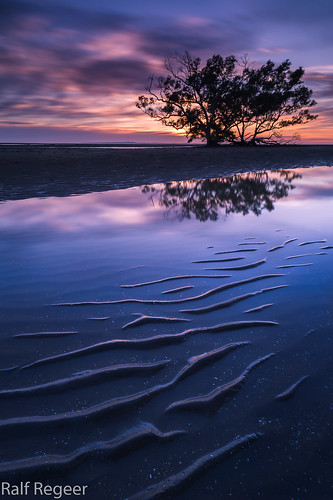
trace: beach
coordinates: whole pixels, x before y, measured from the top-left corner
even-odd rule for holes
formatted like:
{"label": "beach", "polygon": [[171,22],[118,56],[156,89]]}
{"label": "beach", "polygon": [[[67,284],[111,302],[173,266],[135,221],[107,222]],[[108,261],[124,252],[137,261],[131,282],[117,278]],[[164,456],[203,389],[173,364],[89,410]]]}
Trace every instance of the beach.
{"label": "beach", "polygon": [[174,499],[227,498],[332,498],[332,370],[333,168],[333,146],[310,146],[207,149],[203,147],[117,145],[62,145],[3,145],[1,149],[0,357],[2,456],[0,460],[0,477],[4,494],[19,484],[22,491],[86,491],[85,499],[160,498],[160,493]]}
{"label": "beach", "polygon": [[1,201],[33,197],[60,196],[127,188],[141,185],[172,181],[224,177],[242,172],[317,166],[333,166],[333,146],[263,146],[252,148],[225,146],[210,149],[203,146],[174,146],[103,144],[18,144],[14,145],[2,145],[0,149]]}

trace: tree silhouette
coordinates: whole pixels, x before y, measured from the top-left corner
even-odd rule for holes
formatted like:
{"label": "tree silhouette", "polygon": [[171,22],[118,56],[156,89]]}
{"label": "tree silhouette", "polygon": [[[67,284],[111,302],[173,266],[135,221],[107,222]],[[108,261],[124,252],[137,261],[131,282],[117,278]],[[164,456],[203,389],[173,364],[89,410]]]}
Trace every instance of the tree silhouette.
{"label": "tree silhouette", "polygon": [[149,116],[168,126],[184,131],[189,142],[198,138],[204,140],[209,147],[216,146],[220,143],[230,143],[242,145],[251,145],[281,142],[280,129],[303,123],[316,118],[308,109],[317,103],[311,99],[312,91],[303,85],[302,78],[305,71],[300,67],[294,71],[290,70],[291,64],[288,59],[278,66],[271,61],[254,70],[245,58],[240,64],[234,56],[223,57],[218,54],[207,60],[205,67],[200,67],[200,58],[193,59],[189,52],[165,58],[165,67],[169,76],[156,78],[151,75],[147,89],[148,95],[140,95],[136,106]]}
{"label": "tree silhouette", "polygon": [[156,79],[151,75],[149,84],[146,89],[150,96],[140,96],[136,106],[153,118],[167,126],[171,126],[178,130],[184,130],[190,143],[196,137],[207,141],[207,146],[214,146],[223,141],[229,136],[232,123],[227,120],[228,110],[222,98],[230,94],[230,87],[235,70],[236,60],[233,55],[224,59],[220,56],[216,55],[209,59],[204,67],[200,69],[200,58],[193,59],[189,52],[165,58],[165,67],[170,75],[166,77],[160,77]]}
{"label": "tree silhouette", "polygon": [[232,98],[229,102],[232,106],[231,113],[234,119],[232,142],[240,145],[264,143],[272,144],[281,142],[282,138],[279,129],[304,123],[317,117],[316,115],[311,115],[306,107],[311,107],[317,103],[311,99],[312,91],[303,85],[301,80],[305,71],[300,67],[294,71],[290,71],[291,63],[288,59],[276,67],[272,60],[257,69],[252,69],[245,59],[242,73],[233,78]]}
{"label": "tree silhouette", "polygon": [[166,208],[168,216],[174,216],[180,220],[190,219],[192,215],[197,219],[201,221],[211,220],[216,221],[219,217],[221,210],[226,215],[233,213],[240,213],[245,215],[251,212],[259,216],[263,210],[273,211],[276,200],[286,197],[293,188],[292,181],[297,178],[301,178],[300,174],[285,170],[279,170],[272,173],[266,172],[252,172],[245,174],[237,174],[227,178],[207,179],[195,181],[185,181],[164,183],[162,187],[152,186],[143,186],[142,193],[150,193],[151,200]]}

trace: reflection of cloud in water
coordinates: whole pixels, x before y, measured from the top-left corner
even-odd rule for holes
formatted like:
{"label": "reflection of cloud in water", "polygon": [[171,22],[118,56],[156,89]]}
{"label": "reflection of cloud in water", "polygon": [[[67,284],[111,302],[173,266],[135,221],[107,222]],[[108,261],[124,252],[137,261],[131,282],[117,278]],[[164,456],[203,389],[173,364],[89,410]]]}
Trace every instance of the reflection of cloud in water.
{"label": "reflection of cloud in water", "polygon": [[297,189],[288,197],[288,201],[298,200],[299,202],[310,198],[313,199],[326,198],[333,197],[333,177],[332,175],[333,171],[332,167],[316,167],[309,169],[308,168],[302,169],[297,169],[297,172],[302,176],[300,180],[297,181]]}
{"label": "reflection of cloud in water", "polygon": [[86,195],[64,198],[31,199],[5,203],[0,206],[1,215],[0,228],[10,232],[12,228],[16,233],[19,228],[23,230],[37,230],[41,226],[47,226],[49,230],[60,232],[79,232],[86,229],[98,229],[101,225],[105,228],[109,227],[113,229],[141,225],[149,222],[155,210],[146,201],[142,196],[139,189],[129,189],[104,193],[94,193]]}
{"label": "reflection of cloud in water", "polygon": [[[166,210],[170,210],[179,219],[186,219],[193,215],[200,220],[216,220],[223,213],[252,213],[259,215],[263,210],[271,212],[276,204],[291,205],[302,203],[307,200],[318,198],[326,198],[333,195],[332,169],[328,167],[318,167],[314,169],[296,169],[282,175],[278,172],[268,172],[252,174],[239,174],[229,178],[164,184],[113,191],[61,198],[31,199],[7,202],[0,205],[0,229],[7,234],[27,233],[31,236],[44,233],[48,238],[57,233],[83,234],[89,229],[89,236],[101,232],[108,236],[111,230],[113,236],[137,229],[152,230],[165,233],[173,231],[173,220],[165,221]],[[193,194],[193,189],[199,189],[199,193]],[[155,199],[149,199],[153,193]],[[188,193],[192,198],[185,197]],[[142,190],[148,192],[142,195]],[[250,183],[244,179],[250,179]]]}

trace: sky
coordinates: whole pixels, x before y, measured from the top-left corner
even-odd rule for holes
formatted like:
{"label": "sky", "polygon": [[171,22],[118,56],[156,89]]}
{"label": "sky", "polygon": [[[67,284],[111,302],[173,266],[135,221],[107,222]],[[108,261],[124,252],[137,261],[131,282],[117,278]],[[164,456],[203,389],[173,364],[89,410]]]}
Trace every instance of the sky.
{"label": "sky", "polygon": [[144,94],[149,75],[165,75],[164,58],[186,50],[204,62],[214,54],[233,55],[239,58],[245,55],[256,64],[261,65],[269,59],[279,63],[288,58],[292,63],[292,69],[302,66],[305,70],[304,83],[313,90],[313,96],[318,104],[310,111],[319,115],[317,120],[293,129],[300,137],[301,143],[333,143],[333,0],[228,0],[208,0],[201,2],[186,0],[170,0],[166,3],[147,0],[124,0],[117,2],[108,0],[0,0],[0,142],[114,142],[187,143],[184,134],[154,121],[135,107],[138,96]]}

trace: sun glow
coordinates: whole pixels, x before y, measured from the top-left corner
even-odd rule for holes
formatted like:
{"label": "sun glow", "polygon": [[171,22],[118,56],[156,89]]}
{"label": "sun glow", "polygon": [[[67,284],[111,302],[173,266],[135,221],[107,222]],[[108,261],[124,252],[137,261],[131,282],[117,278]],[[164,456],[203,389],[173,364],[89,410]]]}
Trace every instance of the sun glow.
{"label": "sun glow", "polygon": [[[232,45],[228,45],[228,39],[221,38],[222,49],[216,50],[211,37],[219,25],[210,17],[194,12],[181,12],[170,28],[168,19],[157,31],[157,24],[149,29],[139,27],[141,21],[112,13],[108,28],[101,18],[92,17],[92,29],[85,31],[73,21],[62,24],[52,21],[54,12],[48,16],[34,10],[28,14],[23,13],[13,24],[8,23],[6,36],[0,37],[0,45],[4,54],[0,61],[3,85],[0,118],[2,137],[4,131],[15,140],[18,136],[23,137],[27,129],[44,128],[45,134],[52,129],[63,130],[66,141],[70,130],[90,132],[96,137],[100,134],[132,136],[133,140],[159,141],[161,137],[186,141],[184,130],[177,130],[150,119],[134,106],[140,94],[144,94],[150,75],[166,74],[162,57],[193,47],[193,56],[208,57],[214,53],[226,51],[225,55],[238,52]],[[285,130],[286,135],[299,134],[302,142],[332,142],[332,80],[333,66],[322,64],[315,65],[307,64],[304,78],[306,85],[314,89],[314,97],[317,101],[320,116],[315,122]],[[250,55],[275,54],[279,58],[289,57],[290,48],[286,49],[277,39],[263,32],[250,49]],[[202,56],[200,47],[206,35],[208,46],[204,49],[206,56]],[[100,28],[94,26],[94,22],[101,23]]]}

